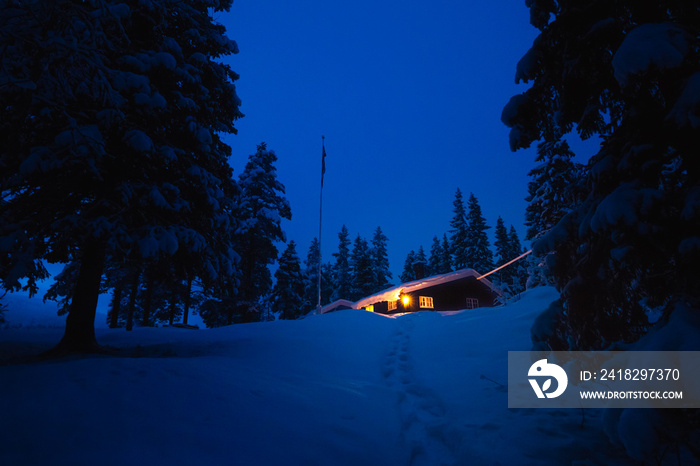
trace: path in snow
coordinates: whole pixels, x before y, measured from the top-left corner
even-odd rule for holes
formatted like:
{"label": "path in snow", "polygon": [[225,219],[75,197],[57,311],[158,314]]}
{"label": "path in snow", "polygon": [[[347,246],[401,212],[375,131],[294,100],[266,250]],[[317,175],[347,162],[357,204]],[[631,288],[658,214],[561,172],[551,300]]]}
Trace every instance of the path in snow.
{"label": "path in snow", "polygon": [[411,334],[415,324],[411,315],[398,318],[398,328],[392,337],[382,370],[383,375],[389,387],[397,392],[400,424],[399,442],[408,455],[406,464],[413,466],[453,465],[458,463],[454,450],[456,443],[448,440],[453,439],[459,443],[461,436],[449,424],[445,416],[446,410],[444,403],[434,391],[418,382],[410,356]]}

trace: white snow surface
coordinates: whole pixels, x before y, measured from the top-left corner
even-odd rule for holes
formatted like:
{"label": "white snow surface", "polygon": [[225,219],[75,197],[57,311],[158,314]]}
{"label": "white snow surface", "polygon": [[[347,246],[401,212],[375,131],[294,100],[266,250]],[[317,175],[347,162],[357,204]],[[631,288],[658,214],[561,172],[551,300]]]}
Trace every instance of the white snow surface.
{"label": "white snow surface", "polygon": [[44,361],[22,358],[51,347],[61,338],[62,328],[12,327],[0,330],[0,379],[0,464],[9,465],[315,465],[559,465],[628,464],[621,446],[612,446],[603,431],[601,411],[586,410],[583,430],[579,410],[516,410],[507,408],[507,350],[530,350],[530,326],[537,315],[559,296],[553,288],[535,288],[507,306],[443,314],[424,311],[395,318],[358,310],[340,311],[299,320],[249,324],[197,331],[173,328],[97,329],[98,342],[112,349],[109,354]]}

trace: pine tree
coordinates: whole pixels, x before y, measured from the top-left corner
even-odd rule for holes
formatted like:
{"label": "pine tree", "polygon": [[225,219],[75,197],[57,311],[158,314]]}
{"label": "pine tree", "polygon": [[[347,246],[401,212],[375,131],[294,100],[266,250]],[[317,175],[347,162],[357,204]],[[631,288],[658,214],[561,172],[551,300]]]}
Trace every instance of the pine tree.
{"label": "pine tree", "polygon": [[0,10],[0,44],[4,65],[0,71],[0,100],[4,115],[0,120],[0,197],[0,281],[4,289],[17,289],[23,277],[31,290],[46,273],[40,261],[63,262],[76,261],[79,265],[60,351],[95,351],[98,347],[94,332],[95,310],[105,263],[129,257],[152,259],[178,255],[186,257],[190,273],[209,278],[235,271],[235,255],[228,232],[232,225],[230,196],[235,187],[227,160],[231,150],[221,139],[220,133],[235,133],[233,122],[241,116],[233,82],[239,77],[217,58],[237,52],[236,44],[225,36],[225,28],[214,22],[211,13],[229,10],[232,1],[218,1],[210,11],[210,3],[150,1],[147,8],[136,2],[55,0],[50,2],[28,0]]}
{"label": "pine tree", "polygon": [[453,271],[452,264],[452,258],[450,244],[446,233],[444,233],[442,241],[442,258],[440,268],[440,274],[448,273]]}
{"label": "pine tree", "polygon": [[[495,243],[497,259],[496,265],[502,265],[514,259],[522,254],[522,248],[516,231],[513,225],[507,230],[501,217],[498,217],[495,233],[496,239]],[[494,274],[498,283],[501,288],[508,296],[512,296],[521,292],[525,289],[525,283],[527,280],[527,271],[526,262],[517,261],[504,268]]]}
{"label": "pine tree", "polygon": [[511,259],[512,250],[512,246],[508,231],[505,226],[503,219],[499,215],[495,229],[495,237],[496,239],[494,245],[496,249],[496,263],[499,265],[505,263]]}
{"label": "pine tree", "polygon": [[574,153],[570,149],[566,141],[544,141],[538,144],[536,161],[541,163],[530,171],[529,175],[532,179],[528,185],[528,192],[526,212],[526,220],[527,232],[526,239],[530,240],[538,237],[550,230],[577,202],[576,183],[580,177],[582,169],[580,165],[573,162]]}
{"label": "pine tree", "polygon": [[[319,297],[318,294],[318,280],[320,256],[320,247],[318,239],[314,237],[309,247],[306,260],[305,261],[305,267],[303,272],[305,288],[304,297],[304,306],[307,312],[316,309]],[[325,278],[322,273],[322,280]]]}
{"label": "pine tree", "polygon": [[434,236],[433,241],[431,246],[430,255],[428,261],[428,274],[431,275],[443,273],[442,270],[442,264],[443,252],[442,245],[440,241],[437,236]]}
{"label": "pine tree", "polygon": [[415,251],[411,250],[407,255],[404,265],[403,271],[399,277],[402,283],[404,283],[416,280],[415,270],[414,266],[416,255]]}
{"label": "pine tree", "polygon": [[491,227],[487,226],[476,197],[471,192],[468,202],[468,212],[467,216],[468,224],[468,228],[466,242],[466,256],[471,268],[482,274],[486,273],[493,269],[493,255],[491,251],[486,231]]}
{"label": "pine tree", "polygon": [[[525,290],[528,277],[528,269],[527,262],[522,260],[517,261],[509,266],[509,272],[513,293],[520,293]],[[524,251],[522,247],[514,225],[510,225],[508,236],[510,250],[509,255],[511,260],[521,255]]]}
{"label": "pine tree", "polygon": [[240,192],[238,214],[241,219],[241,225],[237,233],[241,255],[240,268],[241,272],[240,295],[239,299],[252,305],[261,296],[269,292],[272,285],[272,279],[269,267],[276,261],[278,254],[276,243],[285,241],[285,235],[281,225],[281,219],[291,220],[291,210],[288,202],[284,196],[285,188],[278,179],[274,164],[277,160],[276,154],[263,143],[257,146],[257,152],[251,155],[239,179]]}
{"label": "pine tree", "polygon": [[301,267],[300,260],[296,251],[296,245],[294,241],[290,241],[279,260],[279,267],[275,274],[276,282],[272,291],[272,311],[279,312],[282,319],[295,319],[302,315],[302,308],[304,301],[304,280],[301,271]]}
{"label": "pine tree", "polygon": [[339,241],[338,252],[334,253],[335,261],[333,268],[333,282],[334,288],[331,297],[331,302],[340,299],[349,299],[351,293],[352,279],[350,265],[350,246],[349,233],[347,227],[343,225],[338,235]]}
{"label": "pine tree", "polygon": [[509,252],[510,259],[509,260],[519,256],[524,252],[521,244],[516,230],[514,226],[510,225],[508,234]]}
{"label": "pine tree", "polygon": [[[580,165],[573,162],[574,153],[570,150],[566,141],[544,141],[538,144],[536,161],[541,163],[530,171],[529,175],[532,179],[528,185],[528,192],[526,212],[527,239],[531,240],[540,238],[562,219],[579,201],[577,183],[581,177],[582,169]],[[551,251],[543,255],[533,254],[528,259],[528,286],[533,287],[539,285],[553,285],[554,281],[549,270],[546,266],[547,262],[554,259]]]}
{"label": "pine tree", "polygon": [[[185,283],[178,279],[176,270],[173,267],[166,270],[159,270],[158,276],[161,283],[159,292],[162,293],[162,307],[156,311],[156,316],[159,321],[168,325],[172,325],[184,317],[184,302],[183,298],[185,291]],[[208,298],[204,292],[201,297],[201,302],[203,302]]]}
{"label": "pine tree", "polygon": [[451,264],[454,268],[454,270],[458,270],[470,267],[468,252],[468,236],[469,224],[464,204],[462,191],[458,188],[455,194],[455,199],[453,202],[453,217],[450,222],[450,244]]}
{"label": "pine tree", "polygon": [[[252,319],[251,312],[252,307],[248,305],[240,305],[236,299],[231,297],[223,297],[221,298],[211,297],[205,300],[199,305],[198,312],[205,324],[209,328],[213,328],[240,323],[250,322],[259,320],[257,315]],[[175,304],[171,302],[170,307]],[[187,308],[187,304],[182,307]],[[183,318],[183,323],[187,322]]]}
{"label": "pine tree", "polygon": [[[496,221],[496,241],[494,245],[496,248],[496,266],[507,263],[511,258],[511,245],[507,230],[502,218],[498,217]],[[505,291],[510,291],[511,279],[511,267],[507,267],[495,273],[494,278]]]}
{"label": "pine tree", "polygon": [[350,258],[351,282],[351,300],[355,301],[372,294],[375,284],[375,279],[373,271],[369,245],[365,239],[358,235],[355,240]]}
{"label": "pine tree", "polygon": [[[623,342],[627,348],[653,325],[647,311],[653,308],[662,310],[663,317],[654,325],[661,326],[673,321],[677,327],[694,328],[686,318],[700,311],[700,238],[700,166],[697,161],[697,143],[700,139],[700,15],[697,2],[620,0],[613,2],[556,2],[534,1],[529,4],[532,22],[541,32],[518,65],[516,80],[533,81],[528,91],[511,99],[503,112],[502,119],[511,129],[511,149],[516,150],[538,140],[554,143],[575,128],[583,139],[596,134],[603,141],[575,187],[582,197],[550,230],[535,241],[532,250],[542,258],[552,251],[548,264],[562,300],[550,307],[553,311],[537,319],[548,319],[552,329],[538,344],[548,349],[576,350],[605,349]],[[653,440],[630,437],[626,445],[644,444],[644,454],[630,450],[638,461],[651,457],[662,457],[699,434],[696,413],[662,413],[660,409],[652,425],[639,418],[635,432],[655,432]],[[692,342],[670,341],[654,350],[676,349]],[[696,446],[688,444],[696,462],[700,459]],[[621,429],[614,422],[608,423],[613,431]],[[679,340],[689,333],[679,332]]]}
{"label": "pine tree", "polygon": [[665,320],[681,307],[700,309],[700,268],[696,267],[700,254],[700,210],[697,206],[700,174],[697,162],[697,142],[700,138],[700,126],[696,124],[699,106],[697,77],[700,70],[700,15],[694,2],[661,1],[652,3],[623,0],[617,2],[588,4],[532,2],[530,6],[532,21],[541,33],[517,67],[516,81],[533,81],[526,93],[513,97],[503,110],[502,119],[511,129],[511,149],[516,150],[541,140],[553,147],[574,127],[583,139],[598,134],[603,141],[574,188],[582,196],[556,224],[533,244],[534,252],[542,257],[555,252],[548,264],[559,290],[563,290],[561,312],[549,343],[554,348],[586,350],[606,348],[615,341],[634,342],[649,329],[648,308],[663,307]]}
{"label": "pine tree", "polygon": [[418,250],[415,256],[413,264],[415,279],[420,279],[424,278],[429,275],[427,260],[423,246],[421,245]]}
{"label": "pine tree", "polygon": [[333,265],[331,262],[327,262],[321,265],[321,274],[322,278],[321,283],[321,304],[322,306],[331,302],[331,298],[334,291],[333,276]]}
{"label": "pine tree", "polygon": [[370,253],[374,275],[374,280],[371,292],[375,293],[391,286],[389,280],[393,277],[389,269],[389,262],[387,248],[388,239],[381,230],[381,227],[377,227],[372,238]]}

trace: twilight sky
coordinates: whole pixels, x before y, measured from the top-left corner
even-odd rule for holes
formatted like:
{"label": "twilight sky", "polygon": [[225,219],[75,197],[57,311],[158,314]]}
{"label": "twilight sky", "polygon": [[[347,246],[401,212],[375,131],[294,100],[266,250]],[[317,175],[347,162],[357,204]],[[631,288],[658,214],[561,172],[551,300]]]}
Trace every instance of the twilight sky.
{"label": "twilight sky", "polygon": [[[233,149],[232,166],[238,175],[258,143],[264,141],[278,155],[278,177],[286,187],[293,217],[283,225],[289,239],[295,240],[303,262],[311,239],[318,235],[321,141],[324,134],[327,154],[324,186],[322,252],[325,263],[337,249],[337,234],[345,223],[353,241],[358,233],[369,240],[378,225],[389,238],[389,260],[396,284],[408,251],[423,246],[428,254],[433,236],[448,232],[455,191],[459,187],[467,197],[473,191],[479,200],[488,225],[494,227],[498,216],[502,216],[507,226],[514,224],[523,240],[528,172],[534,165],[534,149],[511,153],[508,144],[508,130],[500,121],[501,110],[511,96],[527,89],[514,83],[515,66],[538,33],[529,23],[529,12],[523,0],[493,0],[488,2],[389,0],[359,0],[352,2],[321,0],[236,0],[230,12],[216,16],[239,46],[240,53],[226,59],[241,77],[236,86],[245,117],[237,122],[239,134],[226,139]],[[493,245],[493,228],[488,232]]]}

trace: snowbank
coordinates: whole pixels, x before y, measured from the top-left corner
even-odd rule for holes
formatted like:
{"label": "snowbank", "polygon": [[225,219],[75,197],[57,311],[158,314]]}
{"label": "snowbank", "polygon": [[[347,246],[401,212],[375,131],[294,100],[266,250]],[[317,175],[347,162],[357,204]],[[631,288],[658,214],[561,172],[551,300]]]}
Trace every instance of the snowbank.
{"label": "snowbank", "polygon": [[[531,321],[558,296],[552,288],[538,288],[525,293],[520,301],[497,308],[480,309],[446,314],[422,312],[394,318],[357,310],[347,310],[291,321],[237,325],[216,329],[192,331],[173,328],[138,328],[132,332],[102,328],[96,333],[99,342],[113,349],[110,355],[0,366],[0,436],[3,440],[0,464],[64,465],[183,464],[306,465],[571,464],[588,457],[592,464],[628,464],[621,458],[623,448],[612,448],[601,428],[600,412],[586,412],[585,430],[580,428],[581,412],[572,411],[507,409],[507,350],[529,350]],[[59,341],[61,328],[7,328],[0,331],[0,351],[20,355]]]}

